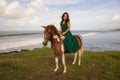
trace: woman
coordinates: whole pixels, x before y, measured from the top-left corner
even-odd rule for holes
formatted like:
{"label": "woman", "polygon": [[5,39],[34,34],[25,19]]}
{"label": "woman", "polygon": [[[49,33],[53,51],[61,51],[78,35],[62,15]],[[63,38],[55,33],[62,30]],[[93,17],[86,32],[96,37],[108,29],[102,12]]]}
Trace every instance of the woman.
{"label": "woman", "polygon": [[79,47],[77,39],[71,34],[70,29],[70,22],[69,15],[66,11],[64,14],[63,12],[62,19],[60,25],[61,26],[60,31],[62,32],[63,36],[65,36],[64,43],[65,49],[68,51],[66,52],[73,53],[77,52]]}

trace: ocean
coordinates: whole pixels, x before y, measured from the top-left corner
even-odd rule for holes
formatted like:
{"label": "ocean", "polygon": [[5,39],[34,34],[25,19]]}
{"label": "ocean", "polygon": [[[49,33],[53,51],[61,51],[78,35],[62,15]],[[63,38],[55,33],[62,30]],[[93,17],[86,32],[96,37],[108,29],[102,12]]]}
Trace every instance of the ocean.
{"label": "ocean", "polygon": [[[14,51],[18,51],[18,52],[22,50],[33,50],[35,48],[39,48],[43,47],[42,43],[43,39],[43,31],[0,31],[0,53],[5,53]],[[81,34],[83,36],[83,40],[84,50],[89,51],[101,51],[116,50],[120,51],[120,31],[71,31],[73,35],[76,34]],[[50,46],[50,42],[48,46],[49,48]]]}

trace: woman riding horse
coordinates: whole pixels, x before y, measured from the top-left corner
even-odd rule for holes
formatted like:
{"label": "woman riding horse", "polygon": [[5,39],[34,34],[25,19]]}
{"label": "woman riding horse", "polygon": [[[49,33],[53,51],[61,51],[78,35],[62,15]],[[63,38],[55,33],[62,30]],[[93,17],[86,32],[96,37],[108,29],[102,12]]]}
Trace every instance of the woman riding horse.
{"label": "woman riding horse", "polygon": [[78,51],[79,47],[79,45],[77,39],[71,34],[70,29],[70,22],[69,15],[66,11],[64,14],[63,12],[62,19],[60,25],[61,26],[60,31],[63,35],[64,37],[65,35],[64,44],[65,48],[67,52],[72,53],[76,53]]}
{"label": "woman riding horse", "polygon": [[78,65],[82,64],[81,63],[81,57],[83,53],[83,49],[82,36],[78,35],[72,35],[70,31],[70,22],[68,13],[64,13],[62,17],[62,20],[60,24],[61,26],[61,34],[54,25],[41,26],[44,28],[44,36],[43,45],[46,46],[49,40],[51,44],[51,47],[55,56],[55,62],[56,66],[54,70],[55,73],[58,69],[59,68],[58,63],[59,60],[58,57],[60,54],[62,57],[62,61],[64,68],[63,73],[66,73],[66,69],[65,56],[66,50],[68,54],[69,53],[75,53],[74,55],[74,59],[72,63],[74,65],[76,63],[77,57],[77,53],[78,55]]}

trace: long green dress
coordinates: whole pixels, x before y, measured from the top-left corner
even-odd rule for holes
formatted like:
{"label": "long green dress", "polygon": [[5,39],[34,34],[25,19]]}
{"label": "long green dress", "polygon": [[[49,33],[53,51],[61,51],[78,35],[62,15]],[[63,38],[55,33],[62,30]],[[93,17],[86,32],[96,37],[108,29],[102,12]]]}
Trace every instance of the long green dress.
{"label": "long green dress", "polygon": [[[73,53],[77,52],[77,51],[79,47],[78,41],[77,40],[72,34],[69,30],[65,35],[64,44],[65,48],[69,53]],[[62,31],[63,32],[65,32],[66,31],[68,27],[67,24],[63,24],[61,25]]]}

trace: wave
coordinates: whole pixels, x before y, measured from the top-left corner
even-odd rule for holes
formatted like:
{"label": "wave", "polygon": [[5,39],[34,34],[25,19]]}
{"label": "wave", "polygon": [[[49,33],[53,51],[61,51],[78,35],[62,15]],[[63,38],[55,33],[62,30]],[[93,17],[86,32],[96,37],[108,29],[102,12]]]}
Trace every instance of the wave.
{"label": "wave", "polygon": [[[29,37],[23,36],[25,37],[20,37],[20,39],[16,39],[16,40],[14,39],[19,37],[12,38],[11,37],[12,41],[2,41],[1,39],[0,46],[1,44],[0,49],[0,53],[3,52],[19,51],[22,51],[20,50],[25,49],[32,50],[32,49],[40,47],[42,45],[43,37],[44,36],[31,37],[31,39],[29,35]],[[95,32],[89,32],[91,33],[80,34],[84,37],[82,38],[86,37],[93,36],[97,33]],[[76,33],[79,34],[81,33]]]}
{"label": "wave", "polygon": [[96,33],[94,32],[91,33],[81,34],[83,37],[88,37],[96,35]]}
{"label": "wave", "polygon": [[[43,39],[41,38],[37,38],[35,39],[27,40],[21,41],[9,42],[5,43],[1,43],[0,49],[0,53],[3,52],[10,52],[13,48],[14,50],[13,51],[16,49],[18,51],[20,51],[25,48],[28,49],[34,49],[34,46],[31,45],[37,45],[41,44]],[[27,47],[27,46],[31,46],[32,47]],[[19,50],[18,49],[19,47]]]}

